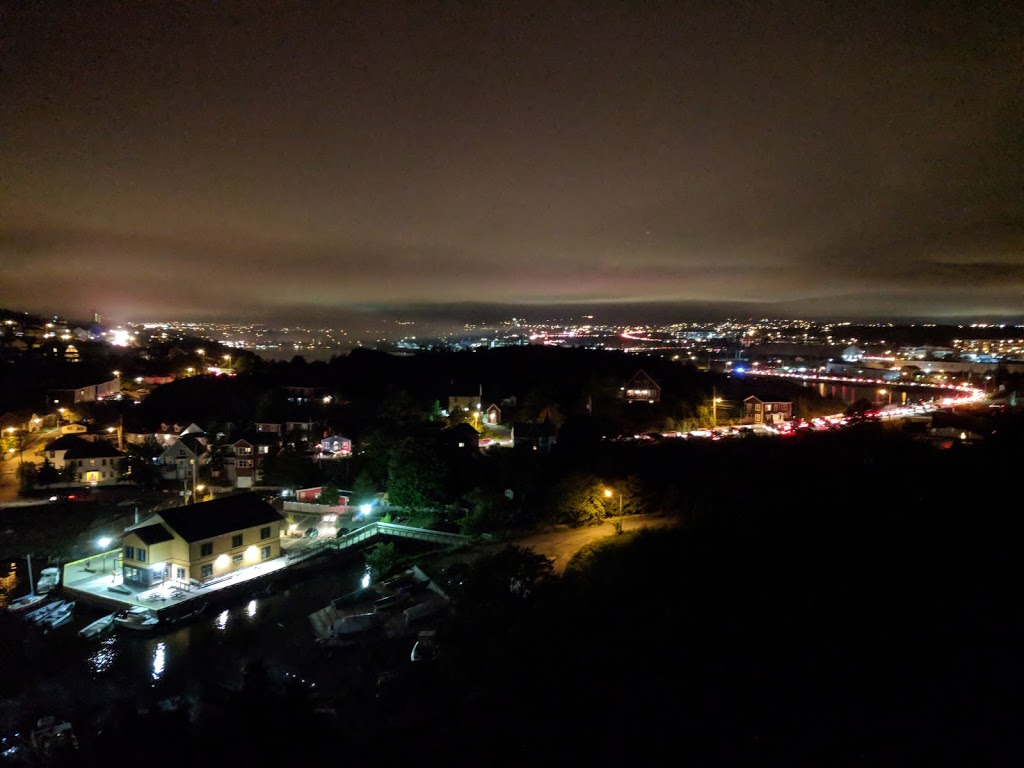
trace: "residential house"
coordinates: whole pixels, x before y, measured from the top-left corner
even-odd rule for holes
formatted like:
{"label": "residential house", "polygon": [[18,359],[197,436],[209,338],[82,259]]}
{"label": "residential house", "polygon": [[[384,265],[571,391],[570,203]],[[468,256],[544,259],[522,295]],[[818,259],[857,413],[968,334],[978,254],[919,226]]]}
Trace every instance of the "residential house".
{"label": "residential house", "polygon": [[47,444],[44,449],[44,454],[57,470],[73,469],[75,474],[74,482],[83,485],[108,485],[117,483],[120,477],[119,466],[125,455],[107,441],[90,441],[76,435],[65,435]]}
{"label": "residential house", "polygon": [[158,458],[157,463],[161,469],[161,476],[166,480],[192,480],[197,473],[199,467],[209,462],[210,452],[209,443],[205,435],[199,436],[189,433],[185,433],[173,439],[164,449]]}
{"label": "residential house", "polygon": [[519,448],[523,447],[545,453],[549,453],[557,441],[557,428],[547,415],[542,422],[517,422],[512,425],[512,436],[513,446]]}
{"label": "residential house", "polygon": [[317,435],[322,434],[320,423],[310,420],[302,421],[285,421],[282,436],[287,445],[296,450],[304,452],[315,450],[318,442]]}
{"label": "residential house", "polygon": [[755,396],[749,396],[743,400],[744,406],[744,420],[754,424],[778,425],[792,418],[792,401],[763,401]]}
{"label": "residential house", "polygon": [[321,439],[319,443],[319,452],[322,457],[346,457],[352,455],[352,443],[351,439],[337,435],[331,435]]}
{"label": "residential house", "polygon": [[465,395],[449,396],[448,401],[448,413],[451,414],[461,411],[478,411],[481,407],[481,398],[479,394]]}
{"label": "residential house", "polygon": [[623,396],[628,402],[647,402],[653,404],[660,401],[661,387],[647,374],[640,369],[622,388]]}
{"label": "residential house", "polygon": [[501,423],[501,410],[498,405],[493,403],[485,410],[485,423],[489,425],[496,425]]}
{"label": "residential house", "polygon": [[227,476],[235,488],[250,488],[263,482],[264,463],[267,458],[277,452],[280,444],[280,436],[272,432],[261,432],[254,430],[250,430],[228,439],[231,454],[225,461]]}
{"label": "residential house", "polygon": [[455,449],[472,451],[474,452],[479,450],[479,434],[475,428],[466,422],[461,422],[442,431],[441,434],[442,441],[447,445]]}
{"label": "residential house", "polygon": [[121,383],[119,375],[109,380],[97,383],[91,383],[68,389],[53,389],[48,391],[48,400],[55,405],[71,405],[86,402],[97,402],[118,397],[121,393]]}
{"label": "residential house", "polygon": [[316,386],[285,386],[283,388],[289,403],[300,404],[315,402],[322,402],[327,393],[325,388]]}
{"label": "residential house", "polygon": [[183,586],[220,577],[281,556],[281,534],[285,520],[272,506],[254,494],[236,494],[201,503],[178,507],[160,512],[128,530],[122,540],[123,582],[144,588],[166,582]]}

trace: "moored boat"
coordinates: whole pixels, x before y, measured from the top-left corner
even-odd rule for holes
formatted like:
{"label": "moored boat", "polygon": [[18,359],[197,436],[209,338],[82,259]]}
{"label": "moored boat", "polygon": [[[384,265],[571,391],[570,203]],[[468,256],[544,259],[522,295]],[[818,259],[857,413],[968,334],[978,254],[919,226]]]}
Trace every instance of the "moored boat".
{"label": "moored boat", "polygon": [[134,606],[127,610],[118,612],[114,617],[113,621],[116,626],[134,630],[149,630],[155,628],[159,623],[159,619],[155,612],[149,609],[139,606]]}
{"label": "moored boat", "polygon": [[28,621],[37,622],[44,618],[64,604],[65,600],[58,600],[46,604],[26,614],[25,617]]}
{"label": "moored boat", "polygon": [[42,627],[46,629],[53,629],[70,622],[73,616],[73,612],[75,605],[75,601],[66,602],[37,622]]}
{"label": "moored boat", "polygon": [[355,635],[373,630],[383,625],[386,620],[386,616],[378,613],[364,613],[344,616],[336,620],[331,628],[330,637],[343,637]]}
{"label": "moored boat", "polygon": [[30,734],[29,743],[39,756],[46,760],[52,759],[63,753],[76,751],[79,747],[78,741],[70,723],[50,716],[38,720],[36,726]]}
{"label": "moored boat", "polygon": [[47,595],[41,594],[30,593],[12,601],[7,607],[8,612],[15,613],[23,613],[35,606],[42,607],[38,604],[47,599]]}
{"label": "moored boat", "polygon": [[60,577],[60,569],[56,567],[43,568],[40,573],[40,577],[36,586],[36,592],[41,593],[47,593],[58,585]]}
{"label": "moored boat", "polygon": [[96,620],[79,630],[78,635],[84,637],[92,637],[100,634],[112,628],[114,624],[115,613],[111,613]]}

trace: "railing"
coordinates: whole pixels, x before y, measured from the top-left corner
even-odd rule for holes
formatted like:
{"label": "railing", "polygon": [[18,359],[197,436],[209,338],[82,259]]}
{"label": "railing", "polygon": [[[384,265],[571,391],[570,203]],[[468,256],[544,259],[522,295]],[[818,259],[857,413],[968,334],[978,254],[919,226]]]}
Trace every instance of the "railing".
{"label": "railing", "polygon": [[472,540],[469,536],[390,523],[373,522],[356,530],[338,537],[321,539],[306,546],[301,549],[287,554],[289,561],[296,562],[319,553],[326,549],[339,550],[347,549],[382,535],[424,541],[449,544],[454,543],[465,543]]}

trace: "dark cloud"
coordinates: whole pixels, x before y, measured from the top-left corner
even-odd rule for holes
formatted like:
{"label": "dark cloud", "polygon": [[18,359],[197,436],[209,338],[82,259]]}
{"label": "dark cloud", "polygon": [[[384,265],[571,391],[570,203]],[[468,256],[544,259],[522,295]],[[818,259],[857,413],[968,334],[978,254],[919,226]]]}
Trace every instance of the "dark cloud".
{"label": "dark cloud", "polygon": [[696,3],[515,3],[496,5],[456,2],[436,6],[396,3],[313,8],[308,4],[129,6],[103,3],[8,7],[0,21],[0,103],[5,104],[0,157],[0,304],[69,313],[99,307],[108,317],[216,317],[303,312],[328,316],[483,305],[596,307],[765,308],[795,314],[957,315],[1024,312],[1024,105],[1020,97],[1024,7],[1008,3],[718,4]]}

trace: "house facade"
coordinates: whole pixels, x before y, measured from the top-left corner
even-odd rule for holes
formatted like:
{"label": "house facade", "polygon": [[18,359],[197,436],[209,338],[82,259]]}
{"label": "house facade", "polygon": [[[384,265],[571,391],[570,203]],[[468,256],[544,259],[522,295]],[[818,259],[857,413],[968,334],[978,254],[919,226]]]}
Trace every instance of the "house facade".
{"label": "house facade", "polygon": [[755,396],[750,396],[744,399],[744,418],[747,422],[755,424],[778,425],[792,418],[792,401],[763,401]]}
{"label": "house facade", "polygon": [[122,542],[123,582],[144,588],[163,583],[186,586],[195,581],[208,581],[281,556],[281,534],[286,521],[270,504],[253,494],[237,494],[202,503],[175,508],[158,513],[127,531]]}
{"label": "house facade", "polygon": [[227,476],[234,486],[240,489],[251,488],[263,481],[265,460],[277,452],[281,436],[273,432],[259,432],[252,430],[235,438],[230,444],[231,454],[225,461]]}
{"label": "house facade", "polygon": [[119,375],[112,379],[69,389],[53,389],[48,391],[48,399],[54,404],[70,405],[87,402],[98,402],[106,399],[117,398],[121,393],[121,383]]}
{"label": "house facade", "polygon": [[105,440],[90,441],[76,435],[65,435],[47,444],[44,449],[44,454],[57,470],[74,470],[74,482],[81,485],[109,485],[117,483],[120,478],[120,464],[125,455]]}
{"label": "house facade", "polygon": [[538,423],[532,422],[518,422],[514,423],[511,430],[512,434],[513,446],[517,448],[523,448],[544,453],[549,453],[555,445],[557,438],[557,426],[546,417],[543,422]]}
{"label": "house facade", "polygon": [[166,480],[180,480],[191,479],[202,465],[208,463],[209,457],[208,445],[205,439],[188,435],[176,438],[166,446],[158,458],[158,464],[161,470],[161,476]]}
{"label": "house facade", "polygon": [[352,441],[348,438],[337,435],[331,435],[321,439],[319,443],[319,452],[321,456],[338,457],[346,457],[352,455]]}
{"label": "house facade", "polygon": [[660,401],[661,387],[647,374],[640,369],[622,388],[623,397],[629,402],[647,402],[652,404]]}

